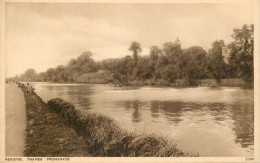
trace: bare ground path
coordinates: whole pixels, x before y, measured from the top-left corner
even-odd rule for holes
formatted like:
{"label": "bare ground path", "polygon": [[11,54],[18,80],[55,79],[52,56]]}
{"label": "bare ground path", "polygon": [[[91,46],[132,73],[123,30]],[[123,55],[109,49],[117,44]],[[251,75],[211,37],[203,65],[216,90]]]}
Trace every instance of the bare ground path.
{"label": "bare ground path", "polygon": [[5,120],[6,124],[5,135],[5,148],[6,146],[5,152],[5,156],[9,157],[13,156],[18,157],[24,156],[25,140],[26,118],[26,106],[23,92],[18,88],[16,84],[6,84],[5,87],[5,92],[6,90],[5,97]]}

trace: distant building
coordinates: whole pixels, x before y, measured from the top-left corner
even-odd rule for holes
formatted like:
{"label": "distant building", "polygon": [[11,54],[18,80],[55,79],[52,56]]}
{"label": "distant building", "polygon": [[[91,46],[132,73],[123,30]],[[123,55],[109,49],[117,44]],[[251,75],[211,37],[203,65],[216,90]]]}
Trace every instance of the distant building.
{"label": "distant building", "polygon": [[228,57],[230,56],[231,50],[231,49],[226,46],[223,46],[222,49],[222,54],[224,58],[224,60],[227,64],[228,62]]}

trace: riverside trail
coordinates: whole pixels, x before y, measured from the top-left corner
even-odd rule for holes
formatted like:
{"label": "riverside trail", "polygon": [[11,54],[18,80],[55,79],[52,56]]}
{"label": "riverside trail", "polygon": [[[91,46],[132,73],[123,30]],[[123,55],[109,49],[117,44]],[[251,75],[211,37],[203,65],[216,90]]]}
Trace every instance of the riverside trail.
{"label": "riverside trail", "polygon": [[5,89],[6,93],[5,104],[5,114],[6,116],[5,120],[6,124],[5,134],[6,132],[5,139],[6,148],[5,151],[5,155],[8,157],[20,157],[24,156],[25,140],[26,119],[26,112],[25,101],[23,93],[17,86],[16,84],[6,84]]}

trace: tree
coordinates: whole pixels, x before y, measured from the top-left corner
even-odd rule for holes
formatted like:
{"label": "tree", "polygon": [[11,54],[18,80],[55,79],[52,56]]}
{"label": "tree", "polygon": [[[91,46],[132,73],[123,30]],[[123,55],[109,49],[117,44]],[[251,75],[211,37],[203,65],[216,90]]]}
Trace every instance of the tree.
{"label": "tree", "polygon": [[166,56],[168,56],[169,62],[174,63],[172,64],[176,64],[177,61],[179,56],[182,54],[181,44],[179,39],[177,37],[175,43],[169,42],[164,43],[163,46],[163,51]]}
{"label": "tree", "polygon": [[180,46],[181,46],[181,42],[179,38],[177,37],[175,41],[175,44],[179,45]]}
{"label": "tree", "polygon": [[143,80],[152,78],[152,74],[153,74],[151,70],[151,66],[149,65],[150,59],[150,57],[148,56],[143,56],[139,58],[139,64],[137,66],[137,70],[135,75],[135,79]]}
{"label": "tree", "polygon": [[91,58],[92,54],[92,53],[88,51],[86,52],[85,52],[82,54],[77,58],[77,62],[76,64],[77,66],[80,70],[81,71],[80,74],[95,72],[97,70],[96,65],[93,59]]}
{"label": "tree", "polygon": [[133,59],[132,60],[131,56],[127,55],[126,57],[122,58],[118,65],[117,66],[116,71],[113,76],[114,80],[121,82],[119,83],[123,83],[125,84],[129,82],[133,72],[133,68],[134,64]]}
{"label": "tree", "polygon": [[117,67],[120,61],[120,59],[104,59],[106,60],[102,60],[100,64],[100,69],[109,71],[114,72],[117,70]]}
{"label": "tree", "polygon": [[204,69],[206,60],[206,56],[207,52],[201,47],[197,46],[193,46],[186,49],[183,51],[184,55],[188,55],[189,56],[185,56],[185,61],[186,59],[188,63],[187,66],[189,66],[193,65],[194,71],[197,72],[192,74],[193,77],[191,78],[198,79],[205,78],[206,76]]}
{"label": "tree", "polygon": [[67,78],[65,74],[65,67],[62,65],[57,66],[54,70],[54,74],[53,72],[54,77],[53,78],[53,82],[67,82]]}
{"label": "tree", "polygon": [[130,46],[129,49],[129,50],[133,52],[133,57],[135,61],[136,65],[138,62],[138,54],[142,52],[141,45],[140,43],[133,41]]}
{"label": "tree", "polygon": [[34,69],[30,68],[31,69],[26,70],[24,74],[24,76],[23,76],[25,81],[35,81],[37,79],[37,75]]}
{"label": "tree", "polygon": [[162,50],[159,48],[157,47],[159,46],[152,46],[150,49],[150,58],[153,62],[154,61],[158,60],[160,54],[162,54]]}
{"label": "tree", "polygon": [[254,55],[253,57],[254,51],[254,25],[251,25],[250,27],[247,25],[245,25],[241,28],[243,29],[234,29],[233,32],[232,36],[234,39],[234,46],[231,53],[234,56],[231,56],[231,60],[235,61],[241,72],[242,73],[241,76],[245,81],[253,83],[254,73],[254,67],[253,63]]}
{"label": "tree", "polygon": [[[165,64],[161,72],[161,76],[164,76],[164,79],[169,81],[170,82],[174,82],[174,79],[179,79],[181,78],[182,70],[182,62],[183,60],[181,59],[182,51],[180,42],[176,40],[176,42],[175,43],[169,42],[164,43],[163,46],[163,56],[159,62],[160,62],[159,64],[165,63],[163,64]],[[163,66],[162,64],[161,66]]]}
{"label": "tree", "polygon": [[42,72],[38,74],[37,81],[44,82],[46,82],[47,81],[46,74],[45,72]]}
{"label": "tree", "polygon": [[72,67],[72,66],[76,65],[77,62],[74,58],[70,60],[68,64],[68,68]]}
{"label": "tree", "polygon": [[212,43],[212,49],[209,50],[208,63],[207,62],[208,69],[210,73],[216,80],[219,84],[221,78],[223,78],[225,74],[225,65],[224,58],[222,54],[222,47],[225,46],[224,41],[222,40],[217,40]]}
{"label": "tree", "polygon": [[235,48],[235,43],[233,42],[228,45],[228,46],[231,50],[231,52],[228,58],[227,73],[228,76],[232,78],[238,78],[242,77],[242,72],[239,67],[239,59],[238,61],[236,54],[237,56],[238,51],[236,47]]}
{"label": "tree", "polygon": [[53,81],[54,75],[54,69],[53,68],[49,68],[46,72],[46,77],[47,81]]}
{"label": "tree", "polygon": [[162,50],[160,49],[156,46],[152,46],[150,49],[150,68],[149,68],[151,73],[153,76],[154,79],[156,77],[155,73],[156,65],[158,62],[159,57],[162,53]]}

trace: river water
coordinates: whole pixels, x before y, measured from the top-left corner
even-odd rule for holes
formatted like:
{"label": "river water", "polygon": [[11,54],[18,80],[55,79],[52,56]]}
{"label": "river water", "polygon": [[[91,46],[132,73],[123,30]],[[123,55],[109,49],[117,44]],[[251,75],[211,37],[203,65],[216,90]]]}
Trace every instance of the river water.
{"label": "river water", "polygon": [[46,102],[51,99],[59,97],[72,103],[83,112],[97,112],[110,117],[115,120],[121,127],[131,131],[153,134],[158,134],[173,140],[177,144],[179,148],[189,152],[197,153],[201,156],[215,157],[219,156],[226,157],[230,157],[242,156],[249,157],[254,155],[254,94],[252,89],[244,89],[236,87],[229,87],[211,88],[207,87],[185,88],[164,88],[142,87],[115,87],[111,85],[68,84],[40,83],[31,83],[36,90],[36,93]]}

